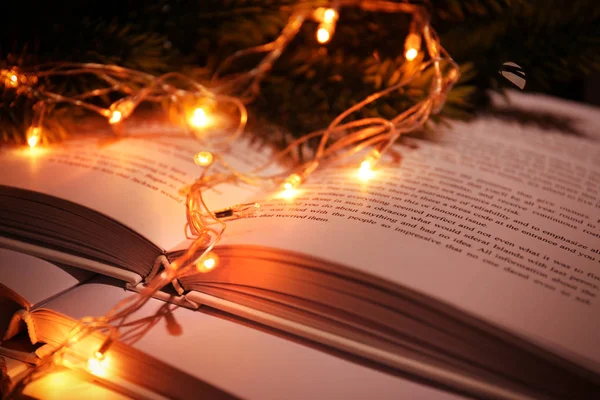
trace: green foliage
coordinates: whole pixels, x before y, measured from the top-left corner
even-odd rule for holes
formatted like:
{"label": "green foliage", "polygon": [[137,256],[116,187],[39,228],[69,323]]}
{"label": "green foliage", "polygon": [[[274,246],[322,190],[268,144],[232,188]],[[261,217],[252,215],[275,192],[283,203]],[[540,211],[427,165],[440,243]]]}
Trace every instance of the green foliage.
{"label": "green foliage", "polygon": [[[73,3],[74,11],[53,18],[50,24],[44,17],[27,15],[27,24],[16,23],[8,28],[0,28],[0,67],[10,65],[34,65],[41,62],[67,60],[115,63],[155,73],[176,69],[201,80],[207,80],[221,62],[234,51],[263,44],[276,38],[296,6],[323,6],[326,1],[274,0],[207,0],[196,2],[181,0],[130,0],[126,12],[115,6]],[[436,121],[469,117],[480,107],[487,105],[488,89],[498,90],[509,85],[498,73],[502,63],[510,61],[520,64],[527,74],[528,87],[551,91],[555,82],[566,81],[600,69],[600,2],[576,0],[431,0],[432,24],[439,34],[443,45],[461,66],[462,79],[450,94],[445,108]],[[413,66],[404,62],[402,52],[410,18],[405,15],[371,13],[354,8],[343,8],[336,33],[328,46],[319,46],[314,39],[315,23],[307,23],[263,82],[260,97],[249,106],[256,125],[269,121],[294,136],[325,127],[335,116],[375,91],[392,85],[412,70]],[[426,95],[428,77],[424,74],[415,78],[407,87],[365,109],[361,115],[392,117]],[[32,101],[16,98],[6,91],[0,96],[0,124],[1,140],[20,138],[28,119],[26,111]],[[90,79],[76,82],[56,82],[70,92],[95,84]],[[260,60],[256,57],[247,57],[228,70],[234,72],[250,68]],[[257,135],[271,135],[264,129],[254,129]],[[97,17],[100,8],[105,17]],[[64,118],[74,114],[62,112]]]}
{"label": "green foliage", "polygon": [[[500,64],[507,61],[514,61],[527,72],[528,86],[551,92],[553,83],[570,80],[600,69],[600,3],[582,0],[567,1],[563,0],[522,0],[514,2],[507,0],[503,7],[498,7],[494,13],[474,20],[460,11],[449,17],[443,22],[442,41],[451,53],[459,60],[468,59],[475,64],[479,75],[477,85],[481,87],[497,87],[498,83],[494,74]],[[457,24],[455,29],[450,29],[447,23]]]}
{"label": "green foliage", "polygon": [[[0,26],[0,69],[14,67],[31,67],[42,64],[61,61],[111,63],[155,73],[165,72],[172,68],[176,52],[164,48],[165,38],[160,34],[142,29],[134,23],[121,23],[113,18],[109,19],[89,16],[73,16],[68,9],[63,12],[57,12],[56,5],[46,11],[41,4],[37,13],[31,13],[27,4],[21,6],[13,3],[8,5],[6,15],[13,15],[14,19],[7,18],[7,23]],[[31,122],[32,116],[32,106],[36,103],[36,99],[22,95],[17,95],[13,89],[0,87],[0,143],[7,142],[25,143],[25,133]],[[77,109],[51,106],[49,110],[50,118],[46,119],[46,134],[50,140],[57,140],[66,137],[65,124],[82,115],[82,111]],[[65,94],[77,94],[97,87],[101,84],[89,75],[75,79],[67,79],[43,80],[40,84]],[[104,103],[110,100],[105,98]]]}

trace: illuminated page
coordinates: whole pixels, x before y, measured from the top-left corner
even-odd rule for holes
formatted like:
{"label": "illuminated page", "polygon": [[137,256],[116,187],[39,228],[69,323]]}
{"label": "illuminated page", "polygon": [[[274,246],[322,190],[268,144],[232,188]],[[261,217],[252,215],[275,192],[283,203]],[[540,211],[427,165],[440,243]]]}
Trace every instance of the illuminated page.
{"label": "illuminated page", "polygon": [[78,400],[83,398],[94,399],[129,400],[132,398],[122,394],[117,391],[88,379],[82,377],[82,375],[75,373],[67,369],[57,369],[26,385],[22,392],[25,398],[44,399]]}
{"label": "illuminated page", "polygon": [[507,328],[547,346],[576,361],[600,365],[600,348],[596,345],[600,330],[600,218],[599,173],[600,145],[590,139],[569,137],[559,133],[539,131],[488,119],[483,119],[470,124],[457,124],[453,130],[437,136],[434,141],[415,141],[414,146],[398,148],[402,156],[401,167],[381,166],[373,179],[362,183],[356,176],[357,169],[325,169],[311,177],[292,199],[273,197],[262,202],[259,217],[232,222],[223,243],[263,246],[300,252],[342,264],[417,290]]}
{"label": "illuminated page", "polygon": [[[166,251],[184,240],[185,212],[185,195],[180,191],[202,174],[202,168],[193,163],[193,157],[196,153],[208,149],[192,138],[181,136],[154,134],[109,141],[94,138],[71,140],[49,148],[31,149],[4,149],[0,154],[0,184],[40,192],[80,204],[110,217],[135,231]],[[234,168],[246,171],[263,164],[268,157],[268,149],[250,145],[248,141],[239,140],[229,152],[222,155]],[[255,197],[255,188],[244,188],[232,185],[220,185],[219,191],[211,190],[206,192],[205,197],[209,207],[219,209],[243,202],[249,197]],[[211,169],[211,173],[220,170],[216,167]]]}
{"label": "illuminated page", "polygon": [[[370,368],[260,330],[204,313],[183,308],[176,308],[167,318],[160,321],[138,341],[133,343],[133,347],[193,376],[241,398],[254,399],[362,399],[366,398],[389,399],[407,398],[414,399],[456,399],[460,397]],[[112,285],[97,282],[85,284],[49,303],[46,307],[75,318],[80,318],[87,315],[103,315],[115,304],[132,294]],[[150,299],[146,305],[133,316],[132,320],[152,316],[166,303],[156,299]]]}

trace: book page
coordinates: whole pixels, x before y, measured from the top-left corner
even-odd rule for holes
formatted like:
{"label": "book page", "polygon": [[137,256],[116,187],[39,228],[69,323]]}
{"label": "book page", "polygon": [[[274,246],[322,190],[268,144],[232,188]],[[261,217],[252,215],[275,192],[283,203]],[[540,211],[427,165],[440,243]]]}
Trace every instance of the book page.
{"label": "book page", "polygon": [[0,249],[0,284],[4,285],[11,289],[33,305],[40,303],[92,277],[94,274],[90,272],[74,268],[63,266],[58,266],[42,259],[10,250]]}
{"label": "book page", "polygon": [[107,386],[103,386],[86,377],[69,370],[62,368],[43,376],[42,378],[34,380],[25,387],[22,394],[30,398],[54,400],[76,400],[84,398],[91,399],[127,400],[132,398],[112,389]]}
{"label": "book page", "polygon": [[[383,399],[416,398],[457,399],[457,396],[364,366],[260,330],[198,311],[174,307],[172,313],[158,323],[138,341],[133,343],[133,347],[204,381],[241,398],[271,399],[346,398],[379,398]],[[116,303],[132,293],[108,284],[108,280],[85,284],[49,303],[47,307],[75,318],[80,318],[87,315],[103,315]],[[152,298],[133,318],[141,318],[153,315],[166,303]]]}
{"label": "book page", "polygon": [[[71,140],[46,148],[24,149],[1,149],[0,154],[0,170],[11,172],[0,174],[0,184],[44,193],[80,204],[112,218],[139,233],[164,250],[168,250],[185,239],[184,228],[186,223],[185,210],[185,194],[181,191],[202,173],[203,168],[194,164],[193,155],[209,147],[188,136],[156,132],[162,128],[156,127],[121,139],[92,138]],[[240,138],[229,152],[223,154],[224,159],[235,168],[249,170],[264,163],[268,156],[268,150]],[[257,189],[230,185],[220,185],[219,191],[213,190],[205,192],[205,199],[210,208],[220,209],[243,202]],[[215,166],[210,173],[219,172],[219,167]]]}
{"label": "book page", "polygon": [[[30,366],[30,364],[24,362],[7,356],[1,353],[0,354],[0,379],[2,379],[6,382],[12,384],[18,379],[19,375],[23,374]],[[0,385],[0,390],[4,390],[8,389],[6,386]]]}
{"label": "book page", "polygon": [[427,142],[415,140],[412,146],[398,149],[402,155],[401,167],[380,166],[373,179],[363,183],[356,175],[357,169],[327,169],[312,176],[291,200],[275,196],[262,202],[260,216],[230,223],[224,244],[258,245],[304,253],[346,265],[422,292],[525,336],[579,361],[600,365],[600,349],[597,345],[600,324],[600,147],[596,141],[489,119],[480,119],[470,124],[456,123],[454,128]]}

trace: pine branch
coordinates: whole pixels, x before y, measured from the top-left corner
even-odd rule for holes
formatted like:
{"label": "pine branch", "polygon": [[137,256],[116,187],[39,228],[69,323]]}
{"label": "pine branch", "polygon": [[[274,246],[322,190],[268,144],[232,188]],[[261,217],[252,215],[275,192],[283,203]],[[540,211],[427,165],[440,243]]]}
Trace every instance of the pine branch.
{"label": "pine branch", "polygon": [[[4,13],[11,16],[0,28],[0,68],[11,66],[29,66],[49,61],[86,61],[118,64],[155,73],[177,70],[201,80],[207,80],[222,60],[237,50],[263,44],[272,40],[279,34],[295,7],[326,5],[324,0],[209,0],[191,3],[184,0],[128,0],[126,8],[121,4],[72,1],[56,14],[56,4],[40,4],[34,14],[25,3],[9,2]],[[463,78],[450,94],[443,112],[436,121],[469,117],[478,107],[487,104],[487,91],[508,85],[497,72],[504,62],[514,61],[527,72],[528,86],[552,88],[553,83],[600,70],[600,3],[580,0],[430,0],[434,27],[440,35],[442,43],[462,66]],[[308,22],[263,82],[259,99],[249,107],[257,122],[269,121],[294,136],[325,127],[335,116],[373,92],[391,85],[411,70],[403,59],[403,38],[407,35],[410,18],[405,15],[369,13],[354,8],[343,8],[335,36],[326,47],[319,46],[314,39],[316,25]],[[0,141],[22,140],[30,118],[31,99],[17,97],[11,92],[0,93]],[[423,97],[426,89],[425,76],[417,79],[404,89],[364,110],[361,115],[391,117]],[[93,79],[49,82],[71,93],[92,88],[97,84]],[[64,119],[75,119],[78,113],[57,108],[52,112]],[[238,71],[250,68],[259,60],[251,57],[233,67]],[[256,134],[268,139],[271,134],[262,129],[255,129]],[[65,134],[57,121],[56,138]],[[115,99],[104,98],[105,104]]]}
{"label": "pine branch", "polygon": [[[0,69],[13,67],[26,68],[49,62],[64,61],[109,63],[156,73],[164,72],[171,68],[170,62],[176,53],[164,48],[165,38],[156,33],[142,31],[133,24],[120,25],[114,20],[107,21],[90,17],[74,19],[67,13],[58,17],[50,26],[43,24],[40,16],[14,8],[10,14],[23,17],[12,24],[6,24],[0,27],[0,37],[4,38],[0,43]],[[37,99],[18,94],[10,88],[0,88],[0,143],[7,142],[25,143],[25,133],[31,122],[32,116],[31,110]],[[63,107],[50,104],[44,130],[48,139],[57,140],[65,137],[66,131],[63,125],[71,123],[82,115],[82,111],[68,107],[68,113]],[[58,79],[43,82],[43,84],[68,95],[88,91],[102,85],[90,75],[74,79]],[[108,104],[111,99],[104,98],[103,104]]]}

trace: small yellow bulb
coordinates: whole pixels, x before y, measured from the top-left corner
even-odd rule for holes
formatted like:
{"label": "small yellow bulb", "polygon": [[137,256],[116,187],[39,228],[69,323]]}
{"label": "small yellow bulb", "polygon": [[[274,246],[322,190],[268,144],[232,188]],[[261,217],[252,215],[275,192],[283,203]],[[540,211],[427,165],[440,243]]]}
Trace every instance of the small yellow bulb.
{"label": "small yellow bulb", "polygon": [[38,144],[39,138],[38,136],[32,136],[28,138],[28,143],[31,149],[32,148],[34,147]]}
{"label": "small yellow bulb", "polygon": [[110,363],[108,357],[101,352],[97,351],[93,356],[89,358],[88,363],[88,371],[92,374],[101,377],[105,377],[108,373],[108,368]]}
{"label": "small yellow bulb", "polygon": [[284,181],[283,185],[283,189],[288,190],[296,188],[301,183],[302,179],[299,174],[292,174]]}
{"label": "small yellow bulb", "polygon": [[115,124],[120,122],[122,118],[122,114],[121,112],[117,110],[113,110],[110,115],[109,122],[111,124]]}
{"label": "small yellow bulb", "polygon": [[280,193],[279,197],[287,199],[293,198],[298,192],[297,187],[301,184],[302,180],[301,175],[294,173],[287,177],[283,183],[282,186],[283,191]]}
{"label": "small yellow bulb", "polygon": [[358,175],[359,179],[364,180],[368,180],[372,178],[375,174],[373,170],[372,169],[372,163],[370,160],[366,160],[361,163],[361,165],[358,171]]}
{"label": "small yellow bulb", "polygon": [[406,60],[411,61],[412,61],[416,58],[418,54],[418,50],[414,48],[411,48],[406,51],[405,56]]}
{"label": "small yellow bulb", "polygon": [[299,192],[299,190],[292,188],[288,189],[284,189],[283,192],[282,190],[278,196],[280,198],[282,198],[288,200],[293,199]]}
{"label": "small yellow bulb", "polygon": [[194,110],[194,111],[192,116],[189,121],[190,124],[195,127],[200,128],[206,127],[210,122],[210,120],[206,112],[203,108],[199,107]]}
{"label": "small yellow bulb", "polygon": [[325,10],[323,16],[323,22],[327,23],[331,23],[335,21],[337,18],[338,14],[336,10],[331,8],[329,8]]}
{"label": "small yellow bulb", "polygon": [[209,253],[202,257],[196,264],[196,269],[200,272],[207,272],[214,269],[218,264],[218,257],[215,253],[211,252],[209,252]]}
{"label": "small yellow bulb", "polygon": [[[16,73],[12,71],[8,70],[0,70],[0,77],[1,81],[5,86],[10,87],[16,88],[19,84],[19,75]],[[24,76],[20,79],[24,80]]]}
{"label": "small yellow bulb", "polygon": [[213,258],[209,258],[209,259],[204,260],[203,265],[203,267],[209,270],[215,267],[216,263],[216,262]]}
{"label": "small yellow bulb", "polygon": [[405,52],[405,57],[407,61],[413,61],[417,57],[419,53],[419,49],[421,48],[421,37],[418,33],[414,32],[410,32],[406,37],[404,46]]}
{"label": "small yellow bulb", "polygon": [[317,30],[316,37],[318,42],[322,44],[328,43],[331,38],[331,35],[328,29],[324,28],[325,27],[321,27]]}
{"label": "small yellow bulb", "polygon": [[27,142],[31,149],[32,148],[33,148],[39,144],[41,137],[41,129],[38,127],[31,127],[28,132],[27,137]]}
{"label": "small yellow bulb", "polygon": [[109,118],[109,124],[118,124],[131,115],[139,103],[139,99],[137,99],[132,96],[118,100],[111,104],[105,115]]}
{"label": "small yellow bulb", "polygon": [[213,161],[213,154],[207,151],[203,151],[198,153],[194,156],[194,161],[197,165],[202,166],[206,166],[210,165]]}

